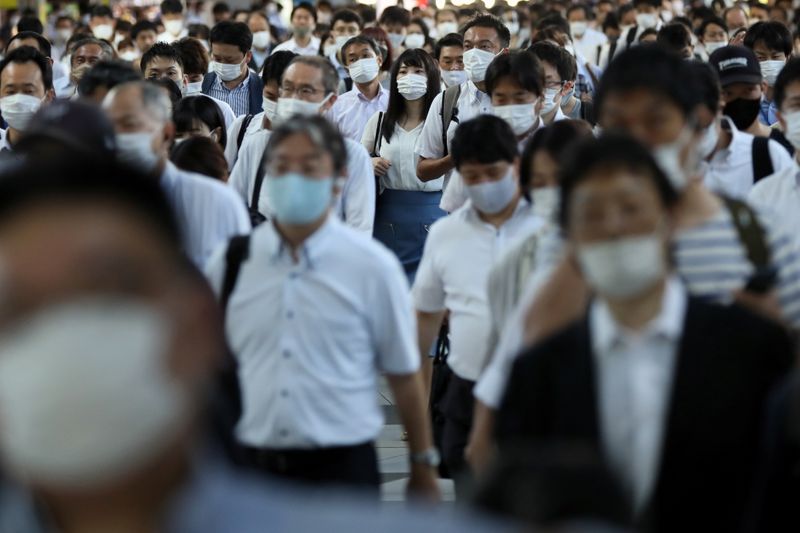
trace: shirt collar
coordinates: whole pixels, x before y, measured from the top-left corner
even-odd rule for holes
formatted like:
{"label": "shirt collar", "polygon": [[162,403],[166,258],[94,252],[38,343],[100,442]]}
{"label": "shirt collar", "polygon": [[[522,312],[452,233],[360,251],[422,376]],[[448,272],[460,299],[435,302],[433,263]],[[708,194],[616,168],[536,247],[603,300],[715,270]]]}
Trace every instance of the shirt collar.
{"label": "shirt collar", "polygon": [[[322,255],[329,244],[331,239],[330,235],[336,231],[338,225],[338,221],[334,215],[329,213],[328,217],[321,227],[317,229],[314,233],[303,242],[298,252],[301,261],[305,261],[309,268],[312,268]],[[289,247],[275,226],[273,221],[267,224],[275,238],[273,239],[268,251],[270,258],[274,261],[279,260],[285,253],[288,257],[289,251]]]}
{"label": "shirt collar", "polygon": [[8,129],[4,129],[0,131],[0,151],[8,150],[9,151],[14,151],[10,144],[8,140]]}
{"label": "shirt collar", "polygon": [[354,83],[352,90],[355,92],[357,98],[363,102],[367,102],[380,101],[383,97],[388,97],[388,93],[380,83],[379,86],[379,90],[375,98],[369,99],[362,93]]}
{"label": "shirt collar", "polygon": [[[531,204],[525,196],[521,195],[514,211],[511,217],[503,223],[502,227],[509,223],[512,220],[516,218],[524,211],[530,211],[531,207]],[[467,199],[465,206],[467,204],[466,215],[469,220],[477,224],[484,225],[489,225],[480,218],[480,215],[476,208],[472,205],[471,199]]]}
{"label": "shirt collar", "polygon": [[238,90],[242,88],[247,88],[249,85],[250,75],[250,71],[248,68],[247,75],[241,83],[232,89],[230,89],[224,85],[222,79],[217,74],[215,84],[217,88],[221,88],[227,91],[234,91]]}
{"label": "shirt collar", "polygon": [[475,103],[479,102],[485,98],[489,98],[487,94],[478,89],[474,82],[469,80],[465,83],[467,94],[471,102]]}

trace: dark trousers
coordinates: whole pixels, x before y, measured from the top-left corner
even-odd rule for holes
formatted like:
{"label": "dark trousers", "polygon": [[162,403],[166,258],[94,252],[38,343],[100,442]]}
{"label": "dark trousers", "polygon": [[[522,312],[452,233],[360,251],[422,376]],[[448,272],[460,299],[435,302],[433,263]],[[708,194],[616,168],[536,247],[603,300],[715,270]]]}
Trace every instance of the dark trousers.
{"label": "dark trousers", "polygon": [[315,486],[326,485],[337,485],[371,493],[378,497],[380,486],[380,476],[377,465],[377,456],[373,442],[350,446],[321,448],[308,450],[300,449],[276,450],[245,447],[245,453],[251,466],[259,471],[296,482]]}
{"label": "dark trousers", "polygon": [[445,420],[442,437],[442,456],[453,478],[457,498],[464,497],[471,481],[470,469],[464,457],[464,453],[472,426],[474,404],[473,389],[476,382],[460,378],[453,373],[447,384],[443,408]]}

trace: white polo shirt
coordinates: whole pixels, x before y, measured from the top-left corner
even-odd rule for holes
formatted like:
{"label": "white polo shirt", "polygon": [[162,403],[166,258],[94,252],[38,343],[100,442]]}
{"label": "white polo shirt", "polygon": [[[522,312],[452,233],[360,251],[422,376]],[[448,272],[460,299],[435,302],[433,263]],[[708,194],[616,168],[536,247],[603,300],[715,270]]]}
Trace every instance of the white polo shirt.
{"label": "white polo shirt", "polygon": [[439,220],[432,226],[426,242],[421,262],[412,291],[417,311],[429,313],[449,310],[451,349],[447,363],[460,378],[476,381],[486,364],[491,321],[487,290],[490,271],[506,250],[544,224],[544,219],[533,214],[531,204],[522,197],[512,217],[499,228],[482,221],[470,201],[449,216]]}
{"label": "white polo shirt", "polygon": [[263,125],[264,111],[253,116],[245,131],[241,146],[236,144],[243,123],[247,115],[243,115],[235,118],[232,123],[228,128],[227,133],[227,142],[225,150],[225,157],[228,164],[228,170],[231,171],[237,161],[240,148],[244,146],[244,140],[251,135],[264,129]]}
{"label": "white polo shirt", "polygon": [[312,36],[308,46],[302,47],[292,38],[280,44],[273,49],[271,53],[282,51],[289,51],[300,55],[313,56],[318,55],[320,44],[320,39]]}
{"label": "white polo shirt", "polygon": [[[272,223],[265,223],[253,231],[249,259],[243,263],[226,313],[226,330],[230,345],[238,361],[244,411],[236,429],[238,439],[247,446],[288,449],[354,445],[376,439],[383,424],[383,415],[376,399],[380,372],[403,376],[417,371],[421,362],[416,343],[416,327],[405,274],[394,255],[375,241],[331,218],[301,246],[296,264]],[[213,287],[219,293],[224,275],[226,246],[216,252],[207,269]]]}
{"label": "white polo shirt", "polygon": [[[337,202],[335,213],[349,226],[372,236],[375,214],[375,202],[376,194],[374,174],[369,155],[360,143],[345,138],[348,158],[347,165],[348,176]],[[271,132],[263,129],[245,138],[239,153],[239,157],[230,176],[228,183],[244,200],[246,205],[250,205],[255,179],[263,154],[266,149]],[[272,212],[266,192],[266,187],[262,187],[259,199],[259,211],[268,217]]]}
{"label": "white polo shirt", "polygon": [[771,218],[781,230],[792,237],[795,248],[800,249],[800,173],[797,169],[787,168],[762,180],[753,187],[748,197],[749,202],[766,213],[772,214]]}
{"label": "white polo shirt", "polygon": [[360,142],[368,120],[377,112],[387,110],[389,95],[389,91],[382,86],[379,86],[378,93],[374,98],[368,99],[355,84],[351,90],[339,96],[327,113],[329,120],[337,126],[344,137]]}
{"label": "white polo shirt", "polygon": [[601,46],[608,42],[608,38],[601,32],[591,28],[587,28],[584,34],[579,38],[573,37],[574,47],[578,54],[589,60],[595,65],[599,65],[599,55],[598,51]]}

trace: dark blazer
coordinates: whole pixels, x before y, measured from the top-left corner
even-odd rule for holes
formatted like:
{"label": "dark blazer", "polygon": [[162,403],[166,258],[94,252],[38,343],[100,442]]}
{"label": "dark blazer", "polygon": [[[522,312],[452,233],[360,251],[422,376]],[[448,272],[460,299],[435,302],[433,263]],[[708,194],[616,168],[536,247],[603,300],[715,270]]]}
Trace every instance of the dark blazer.
{"label": "dark blazer", "polygon": [[[695,531],[738,531],[752,493],[759,442],[764,423],[767,398],[771,389],[790,369],[792,354],[791,340],[782,328],[737,306],[724,307],[689,298],[682,339],[679,347],[658,475],[648,504],[637,520],[644,530],[662,532]],[[504,400],[497,416],[496,434],[500,446],[521,440],[544,442],[580,441],[589,444],[602,454],[593,358],[588,320],[584,318],[524,353],[515,363]]]}
{"label": "dark blazer", "polygon": [[[250,71],[248,88],[249,96],[249,114],[254,115],[262,112],[263,98],[263,84],[261,78],[256,74]],[[203,94],[209,94],[209,90],[215,82],[217,78],[217,74],[213,72],[205,74],[201,88]]]}

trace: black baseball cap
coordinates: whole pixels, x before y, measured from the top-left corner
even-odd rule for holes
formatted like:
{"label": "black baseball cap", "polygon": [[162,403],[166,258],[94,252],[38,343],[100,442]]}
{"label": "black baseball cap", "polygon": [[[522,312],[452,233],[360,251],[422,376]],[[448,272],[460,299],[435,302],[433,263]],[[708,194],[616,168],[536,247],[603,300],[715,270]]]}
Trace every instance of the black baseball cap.
{"label": "black baseball cap", "polygon": [[737,83],[759,84],[763,81],[760,65],[752,50],[742,46],[725,46],[713,52],[709,58],[709,63],[718,75],[722,87]]}

